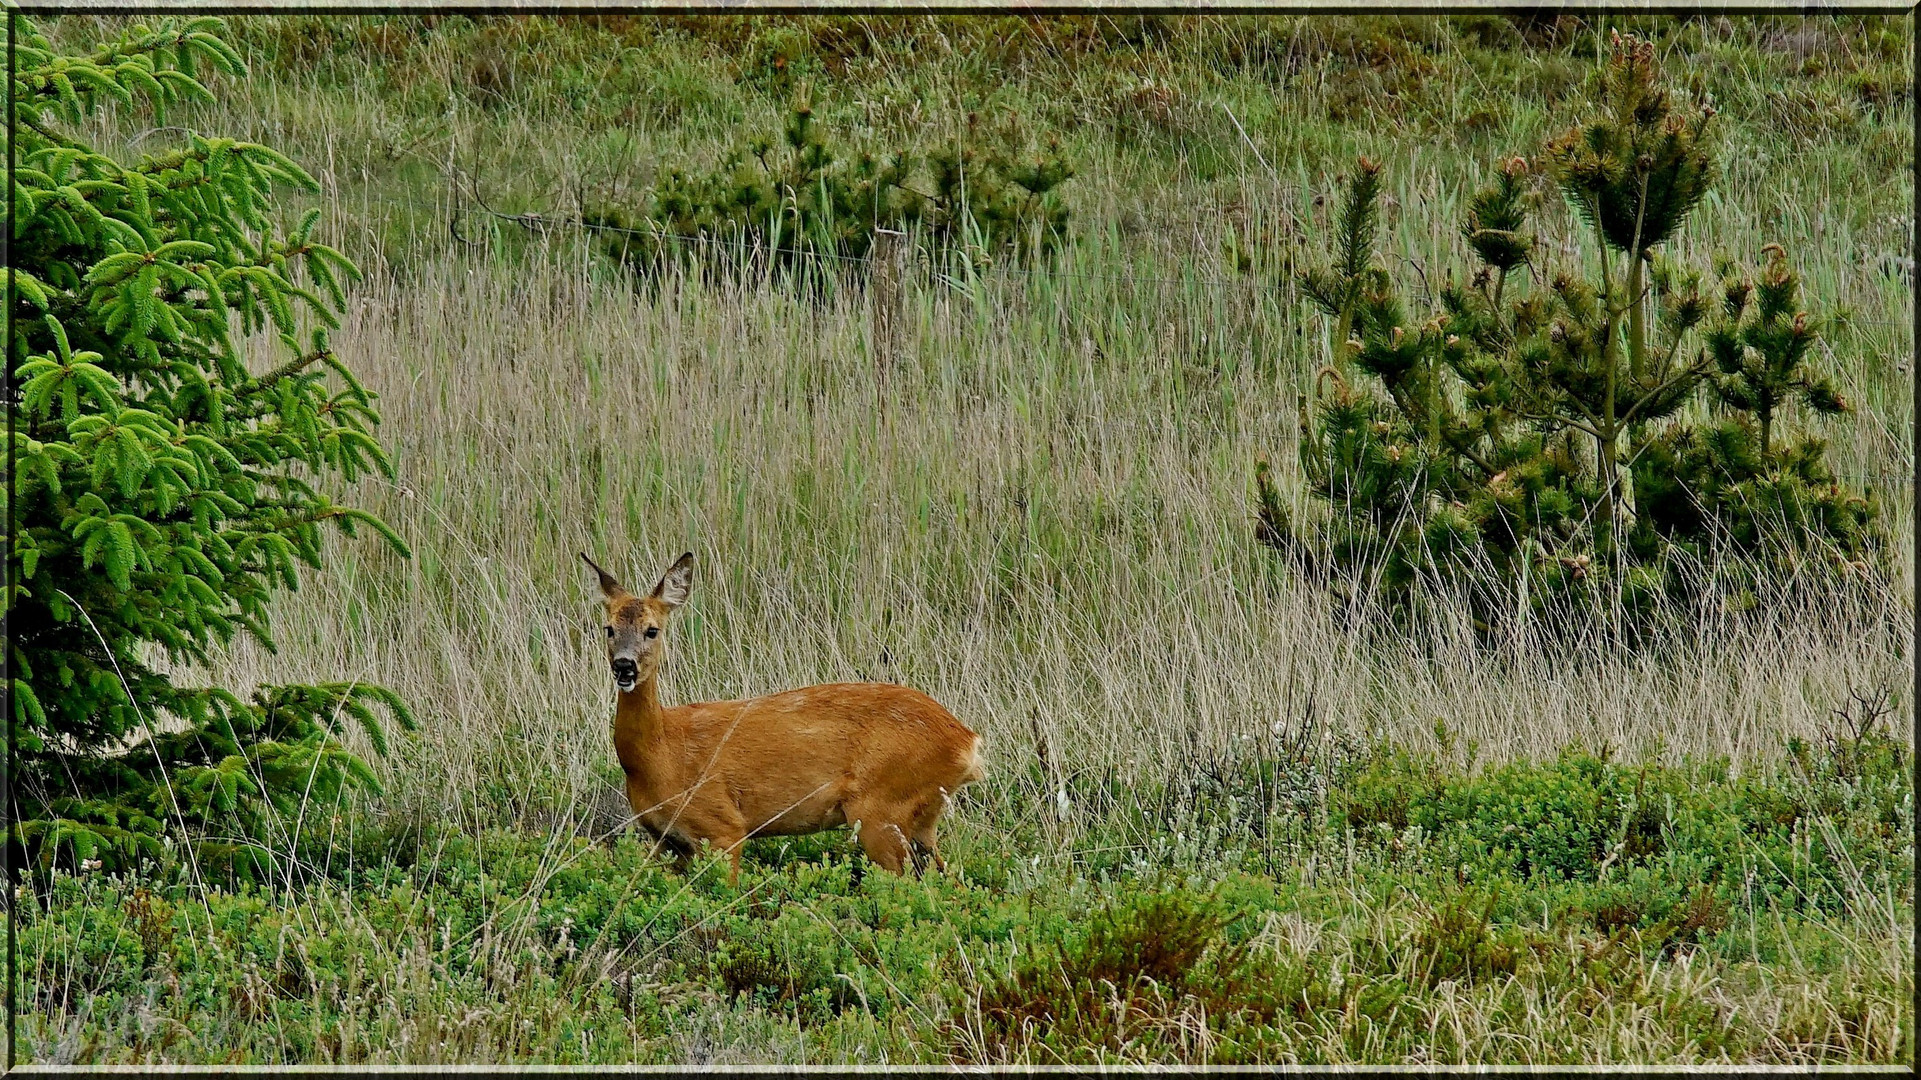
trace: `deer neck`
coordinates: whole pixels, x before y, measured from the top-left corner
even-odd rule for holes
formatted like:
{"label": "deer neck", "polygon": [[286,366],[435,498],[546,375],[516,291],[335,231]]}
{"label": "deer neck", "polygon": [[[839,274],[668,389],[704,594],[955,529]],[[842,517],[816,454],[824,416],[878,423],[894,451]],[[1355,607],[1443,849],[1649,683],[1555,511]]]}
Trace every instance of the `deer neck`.
{"label": "deer neck", "polygon": [[643,771],[645,749],[659,744],[664,725],[664,714],[659,702],[657,675],[650,675],[631,691],[619,694],[613,733],[617,757],[624,771],[631,776]]}

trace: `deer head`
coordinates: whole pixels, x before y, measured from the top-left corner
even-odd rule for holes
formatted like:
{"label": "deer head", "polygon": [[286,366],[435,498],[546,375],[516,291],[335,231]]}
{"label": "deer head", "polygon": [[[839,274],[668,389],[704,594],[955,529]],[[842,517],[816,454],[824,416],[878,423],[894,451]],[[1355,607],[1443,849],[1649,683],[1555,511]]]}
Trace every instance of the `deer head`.
{"label": "deer head", "polygon": [[636,597],[623,588],[616,579],[582,552],[581,558],[597,573],[605,604],[605,632],[610,668],[620,692],[627,693],[656,675],[663,655],[662,636],[668,616],[688,599],[692,582],[693,554],[689,552],[680,556],[646,597]]}

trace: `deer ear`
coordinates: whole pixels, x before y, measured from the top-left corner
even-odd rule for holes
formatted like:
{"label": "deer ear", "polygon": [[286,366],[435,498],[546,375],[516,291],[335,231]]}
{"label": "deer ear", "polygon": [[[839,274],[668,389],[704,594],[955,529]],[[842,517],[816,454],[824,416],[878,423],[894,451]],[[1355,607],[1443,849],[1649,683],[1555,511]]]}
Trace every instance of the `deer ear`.
{"label": "deer ear", "polygon": [[580,557],[597,573],[600,586],[605,597],[611,599],[628,594],[615,578],[597,564],[583,552]]}
{"label": "deer ear", "polygon": [[685,603],[691,591],[693,567],[693,554],[689,552],[683,554],[665,573],[651,595],[670,609],[677,608]]}

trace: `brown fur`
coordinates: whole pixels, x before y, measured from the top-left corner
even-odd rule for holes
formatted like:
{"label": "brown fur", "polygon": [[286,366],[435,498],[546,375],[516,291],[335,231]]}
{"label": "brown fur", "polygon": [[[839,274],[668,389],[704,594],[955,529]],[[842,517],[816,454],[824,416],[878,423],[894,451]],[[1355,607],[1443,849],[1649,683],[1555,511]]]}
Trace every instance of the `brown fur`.
{"label": "brown fur", "polygon": [[908,687],[876,683],[825,684],[738,701],[705,702],[662,708],[657,695],[665,622],[692,586],[690,553],[675,563],[648,597],[635,598],[598,567],[607,608],[610,665],[632,660],[633,688],[620,692],[612,734],[630,802],[643,825],[684,856],[703,841],[728,852],[737,881],[743,841],[754,836],[806,834],[852,824],[868,857],[889,871],[902,872],[910,857],[918,870],[921,852],[942,869],[935,824],[958,787],[984,778],[978,736],[929,696]]}

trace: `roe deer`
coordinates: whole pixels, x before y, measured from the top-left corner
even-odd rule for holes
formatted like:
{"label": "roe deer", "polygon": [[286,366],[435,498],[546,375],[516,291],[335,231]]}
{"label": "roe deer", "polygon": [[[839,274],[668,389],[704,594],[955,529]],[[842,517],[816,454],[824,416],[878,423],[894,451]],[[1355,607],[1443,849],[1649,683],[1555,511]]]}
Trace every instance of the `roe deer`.
{"label": "roe deer", "polygon": [[918,872],[924,855],[943,870],[935,833],[937,821],[957,788],[985,777],[978,736],[933,699],[909,687],[876,683],[825,684],[748,699],[661,707],[656,686],[667,619],[690,596],[693,553],[683,554],[644,598],[632,595],[582,552],[599,579],[605,602],[608,659],[619,693],[612,734],[629,801],[640,822],[685,861],[701,840],[728,852],[732,865],[730,880],[737,882],[744,840],[754,836],[807,834],[851,824],[868,859],[897,874],[910,857]]}

